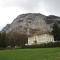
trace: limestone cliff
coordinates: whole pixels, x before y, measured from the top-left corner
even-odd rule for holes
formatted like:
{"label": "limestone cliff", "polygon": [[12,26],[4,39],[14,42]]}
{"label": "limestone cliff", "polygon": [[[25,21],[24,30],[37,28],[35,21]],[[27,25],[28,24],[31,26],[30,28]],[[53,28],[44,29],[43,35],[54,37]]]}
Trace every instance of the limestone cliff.
{"label": "limestone cliff", "polygon": [[60,17],[54,16],[55,15],[46,16],[39,13],[26,13],[28,14],[23,14],[16,17],[11,24],[9,24],[5,27],[4,27],[2,31],[4,31],[8,33],[9,32],[17,32],[24,33],[29,35],[34,34],[38,34],[47,33],[51,32],[53,23],[58,22],[60,25]]}

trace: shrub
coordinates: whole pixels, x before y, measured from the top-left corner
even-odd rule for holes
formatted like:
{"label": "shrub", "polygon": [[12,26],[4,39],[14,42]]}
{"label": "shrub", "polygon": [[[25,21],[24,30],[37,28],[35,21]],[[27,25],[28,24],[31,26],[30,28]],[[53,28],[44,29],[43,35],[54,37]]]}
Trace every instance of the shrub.
{"label": "shrub", "polygon": [[26,45],[25,48],[49,48],[56,47],[60,47],[60,42],[48,42],[50,43],[45,43],[33,45]]}

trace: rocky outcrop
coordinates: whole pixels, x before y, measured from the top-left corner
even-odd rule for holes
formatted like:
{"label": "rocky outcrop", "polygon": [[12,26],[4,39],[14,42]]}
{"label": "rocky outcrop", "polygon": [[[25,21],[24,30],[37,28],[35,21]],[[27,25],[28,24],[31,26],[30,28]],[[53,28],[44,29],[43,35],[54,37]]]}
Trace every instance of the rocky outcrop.
{"label": "rocky outcrop", "polygon": [[11,32],[17,32],[24,33],[29,35],[34,34],[40,34],[47,33],[51,32],[53,24],[56,22],[58,22],[60,25],[60,17],[54,16],[55,15],[46,16],[39,13],[26,13],[28,14],[23,14],[16,17],[11,24],[9,24],[5,27],[4,27],[2,31],[5,31],[6,33]]}

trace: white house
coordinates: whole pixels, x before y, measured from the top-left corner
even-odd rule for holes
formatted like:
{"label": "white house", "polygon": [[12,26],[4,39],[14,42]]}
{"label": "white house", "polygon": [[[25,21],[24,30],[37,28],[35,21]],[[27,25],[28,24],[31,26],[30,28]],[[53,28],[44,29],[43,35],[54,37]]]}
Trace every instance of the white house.
{"label": "white house", "polygon": [[49,34],[43,34],[41,35],[36,35],[28,37],[28,45],[37,44],[46,43],[50,42],[54,42],[54,38],[53,35]]}

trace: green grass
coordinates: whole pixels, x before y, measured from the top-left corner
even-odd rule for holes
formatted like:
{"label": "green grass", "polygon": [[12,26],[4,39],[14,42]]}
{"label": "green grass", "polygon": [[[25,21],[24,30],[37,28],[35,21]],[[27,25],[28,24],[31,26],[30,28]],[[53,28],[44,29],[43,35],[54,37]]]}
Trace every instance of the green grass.
{"label": "green grass", "polygon": [[0,50],[0,60],[60,60],[60,48],[37,48],[35,49],[22,49],[8,50]]}

